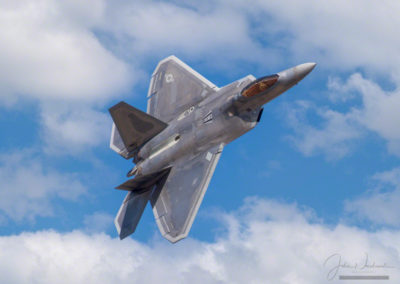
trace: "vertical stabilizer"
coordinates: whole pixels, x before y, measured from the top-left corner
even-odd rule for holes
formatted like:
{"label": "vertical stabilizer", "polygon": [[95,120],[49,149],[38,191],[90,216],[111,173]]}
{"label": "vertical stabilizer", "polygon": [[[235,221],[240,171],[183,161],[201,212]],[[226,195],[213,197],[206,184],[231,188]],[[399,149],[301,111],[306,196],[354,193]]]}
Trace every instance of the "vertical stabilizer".
{"label": "vertical stabilizer", "polygon": [[111,141],[110,146],[112,149],[121,155],[126,158],[132,157],[132,153],[158,134],[169,125],[156,118],[135,108],[124,102],[120,102],[109,109],[111,115],[114,122],[115,127],[113,126]]}

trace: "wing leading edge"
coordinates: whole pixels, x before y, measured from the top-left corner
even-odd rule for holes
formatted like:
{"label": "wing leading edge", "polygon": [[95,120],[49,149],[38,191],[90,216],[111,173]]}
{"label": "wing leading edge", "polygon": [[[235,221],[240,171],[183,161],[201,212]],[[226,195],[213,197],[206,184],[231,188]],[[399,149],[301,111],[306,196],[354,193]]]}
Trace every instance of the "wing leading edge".
{"label": "wing leading edge", "polygon": [[192,160],[184,157],[175,162],[165,182],[156,187],[150,200],[158,227],[163,236],[170,241],[174,243],[186,237],[189,232],[199,208],[223,149],[223,145],[221,144],[195,156]]}

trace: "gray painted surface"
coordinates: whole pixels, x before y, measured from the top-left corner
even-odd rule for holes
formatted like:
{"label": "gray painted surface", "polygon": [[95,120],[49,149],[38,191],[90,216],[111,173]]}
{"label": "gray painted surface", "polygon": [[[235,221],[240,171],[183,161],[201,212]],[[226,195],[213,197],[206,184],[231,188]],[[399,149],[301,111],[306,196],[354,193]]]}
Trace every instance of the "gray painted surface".
{"label": "gray painted surface", "polygon": [[[174,56],[170,56],[159,63],[152,76],[148,96],[148,106],[146,114],[124,103],[120,103],[110,109],[114,122],[110,147],[125,158],[133,157],[136,165],[127,175],[136,175],[133,179],[129,180],[117,188],[130,191],[116,218],[115,223],[121,238],[133,233],[148,200],[150,201],[157,224],[162,235],[171,242],[175,242],[187,236],[189,232],[224,146],[256,126],[262,106],[294,85],[314,69],[315,63],[305,63],[270,76],[257,79],[250,75],[221,88],[217,87]],[[119,106],[123,106],[122,112],[116,112]],[[132,203],[126,203],[127,199],[132,199]],[[243,90],[247,90],[244,95]]]}

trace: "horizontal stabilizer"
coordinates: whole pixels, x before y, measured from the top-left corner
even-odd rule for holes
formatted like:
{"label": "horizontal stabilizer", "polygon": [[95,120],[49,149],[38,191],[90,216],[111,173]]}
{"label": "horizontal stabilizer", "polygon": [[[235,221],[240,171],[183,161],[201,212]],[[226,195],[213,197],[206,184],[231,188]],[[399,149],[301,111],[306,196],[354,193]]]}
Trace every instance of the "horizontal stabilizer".
{"label": "horizontal stabilizer", "polygon": [[148,190],[141,193],[129,192],[121,206],[117,215],[115,219],[115,225],[119,234],[120,239],[123,239],[128,236],[134,232],[139,222],[151,194],[152,190]]}
{"label": "horizontal stabilizer", "polygon": [[124,102],[120,102],[109,109],[111,115],[120,136],[124,144],[127,151],[131,152],[142,146],[144,144],[158,134],[169,125],[154,117],[135,108]]}
{"label": "horizontal stabilizer", "polygon": [[137,192],[142,192],[146,190],[153,185],[158,182],[161,178],[169,173],[171,168],[168,168],[161,171],[146,175],[138,176],[137,176],[133,179],[131,179],[120,185],[115,188],[125,190]]}

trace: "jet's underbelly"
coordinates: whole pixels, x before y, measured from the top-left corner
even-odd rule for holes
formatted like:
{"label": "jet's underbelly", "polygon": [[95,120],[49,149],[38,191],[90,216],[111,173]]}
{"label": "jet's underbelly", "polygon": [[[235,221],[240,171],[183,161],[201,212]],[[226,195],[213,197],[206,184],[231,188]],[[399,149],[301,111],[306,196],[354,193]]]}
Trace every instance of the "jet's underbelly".
{"label": "jet's underbelly", "polygon": [[192,155],[195,151],[195,137],[193,127],[194,117],[185,117],[184,119],[176,120],[171,123],[170,127],[168,127],[159,139],[149,144],[147,149],[143,153],[142,159],[144,159],[140,164],[141,173],[146,174],[158,171],[169,166],[172,162],[185,155]]}
{"label": "jet's underbelly", "polygon": [[161,133],[157,141],[150,142],[143,154],[144,161],[138,166],[141,173],[146,174],[155,172],[167,167],[181,157],[186,155],[189,160],[198,154],[222,143],[227,144],[253,128],[257,123],[252,120],[247,120],[235,115],[231,115],[224,110],[228,109],[218,100],[211,104],[200,106],[191,107],[188,115],[182,116],[178,116],[165,131]]}
{"label": "jet's underbelly", "polygon": [[209,110],[205,107],[202,111],[202,117],[197,122],[195,131],[196,141],[196,145],[203,150],[208,147],[211,147],[222,143],[227,144],[253,128],[257,124],[253,121],[247,121],[240,117],[235,115],[231,115],[223,109],[227,109],[222,106]]}

